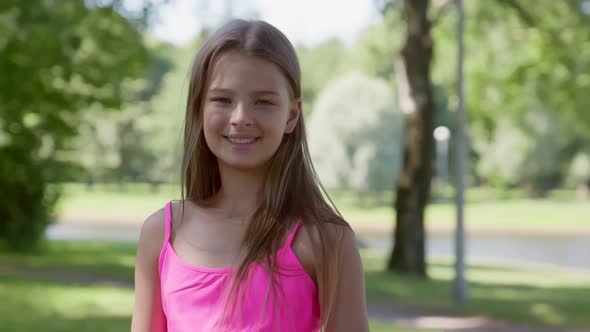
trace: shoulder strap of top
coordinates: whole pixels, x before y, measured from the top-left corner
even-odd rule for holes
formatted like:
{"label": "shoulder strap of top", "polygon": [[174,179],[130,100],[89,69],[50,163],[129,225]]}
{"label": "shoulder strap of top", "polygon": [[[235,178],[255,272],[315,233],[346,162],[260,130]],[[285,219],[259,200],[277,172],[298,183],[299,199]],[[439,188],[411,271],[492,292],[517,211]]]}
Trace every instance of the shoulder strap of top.
{"label": "shoulder strap of top", "polygon": [[302,224],[301,220],[298,220],[294,228],[288,236],[285,245],[285,247],[288,248],[292,247],[292,244],[296,235],[300,228]]}
{"label": "shoulder strap of top", "polygon": [[158,269],[159,273],[162,273],[163,262],[164,258],[166,255],[167,249],[170,241],[171,223],[171,219],[172,215],[171,210],[171,201],[170,201],[166,204],[165,209],[165,236],[158,260]]}
{"label": "shoulder strap of top", "polygon": [[171,205],[171,201],[169,201],[166,205],[166,209],[165,207],[166,213],[166,219],[165,223],[166,227],[165,234],[165,243],[168,243],[170,240],[171,228],[172,220]]}

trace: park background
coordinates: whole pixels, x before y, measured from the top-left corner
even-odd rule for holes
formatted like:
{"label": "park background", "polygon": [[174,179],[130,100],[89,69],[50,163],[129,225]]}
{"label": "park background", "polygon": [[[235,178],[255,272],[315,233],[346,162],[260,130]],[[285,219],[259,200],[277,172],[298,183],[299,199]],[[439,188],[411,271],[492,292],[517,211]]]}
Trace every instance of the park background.
{"label": "park background", "polygon": [[[230,18],[263,19],[280,28],[295,44],[302,67],[303,104],[312,156],[320,176],[339,210],[355,229],[365,268],[372,331],[590,331],[590,0],[478,0],[230,1],[7,0],[0,3],[0,312],[2,331],[128,331],[133,301],[133,272],[138,231],[147,216],[179,196],[182,126],[191,60],[207,34]],[[465,185],[464,202],[464,269],[456,269],[457,195]],[[466,284],[458,288],[456,272],[463,272]]]}

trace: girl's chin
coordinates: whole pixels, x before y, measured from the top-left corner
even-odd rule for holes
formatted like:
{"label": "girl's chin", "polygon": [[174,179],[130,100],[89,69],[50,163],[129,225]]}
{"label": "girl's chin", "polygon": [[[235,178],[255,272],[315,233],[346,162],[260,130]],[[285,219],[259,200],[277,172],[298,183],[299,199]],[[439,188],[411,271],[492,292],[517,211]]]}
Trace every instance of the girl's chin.
{"label": "girl's chin", "polygon": [[244,156],[242,157],[233,155],[228,157],[218,156],[217,158],[219,163],[223,165],[224,167],[233,169],[254,171],[261,170],[265,168],[268,164],[269,160],[257,158],[251,158],[254,156]]}

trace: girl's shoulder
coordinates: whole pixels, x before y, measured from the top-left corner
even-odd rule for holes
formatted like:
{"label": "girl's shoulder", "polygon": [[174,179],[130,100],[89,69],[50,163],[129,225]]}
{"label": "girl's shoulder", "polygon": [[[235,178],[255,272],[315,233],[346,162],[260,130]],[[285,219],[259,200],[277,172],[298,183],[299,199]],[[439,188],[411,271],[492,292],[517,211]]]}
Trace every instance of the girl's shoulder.
{"label": "girl's shoulder", "polygon": [[[326,222],[324,224],[327,237],[328,245],[334,247],[344,239],[342,238],[347,238],[354,237],[354,233],[351,227],[346,223],[338,223]],[[317,223],[303,223],[301,228],[296,237],[294,243],[296,246],[298,238],[301,246],[306,245],[315,245],[319,243],[320,239],[320,230]]]}
{"label": "girl's shoulder", "polygon": [[314,230],[311,225],[303,224],[300,228],[292,242],[292,250],[300,262],[305,271],[309,274],[312,280],[316,281],[316,273],[315,269],[316,263],[316,257],[314,249],[313,234]]}
{"label": "girl's shoulder", "polygon": [[137,259],[143,261],[148,266],[153,266],[157,264],[158,259],[160,252],[165,240],[166,220],[166,214],[165,207],[162,207],[147,217],[144,221],[141,227],[139,239]]}
{"label": "girl's shoulder", "polygon": [[[292,249],[306,272],[311,276],[313,280],[317,282],[316,278],[319,272],[316,269],[318,265],[317,263],[319,259],[316,248],[321,245],[320,240],[320,230],[316,223],[304,223],[293,240]],[[328,243],[328,247],[335,248],[339,248],[343,245],[347,246],[351,240],[354,242],[354,234],[352,230],[347,224],[325,223]]]}
{"label": "girl's shoulder", "polygon": [[[167,224],[167,204],[166,204],[154,212],[145,219],[141,227],[139,245],[143,251],[153,258],[157,259],[163,246],[168,239],[166,239],[167,231],[166,233]],[[176,221],[174,216],[180,216],[181,206],[181,201],[170,201],[171,224],[171,228],[173,228]]]}

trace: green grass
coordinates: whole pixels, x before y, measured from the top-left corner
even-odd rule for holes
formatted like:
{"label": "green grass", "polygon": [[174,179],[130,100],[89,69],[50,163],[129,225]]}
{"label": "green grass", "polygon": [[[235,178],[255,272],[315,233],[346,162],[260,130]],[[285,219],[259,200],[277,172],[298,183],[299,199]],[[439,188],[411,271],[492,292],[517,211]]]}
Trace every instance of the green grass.
{"label": "green grass", "polygon": [[[468,226],[478,226],[510,228],[531,228],[536,227],[577,228],[584,227],[590,229],[590,219],[585,216],[590,215],[590,202],[580,202],[575,200],[547,199],[537,199],[518,198],[509,200],[487,200],[479,199],[466,204],[465,211],[465,219]],[[346,219],[353,222],[374,223],[391,223],[395,220],[394,209],[388,206],[378,206],[363,208],[355,203],[354,194],[334,194],[334,201]],[[456,221],[456,209],[453,203],[433,203],[426,208],[426,219],[429,224],[447,226],[454,225]]]}
{"label": "green grass", "polygon": [[370,322],[370,331],[373,332],[443,332],[439,330],[425,329],[419,329],[404,327],[399,327],[392,323],[372,322]]}
{"label": "green grass", "polygon": [[134,269],[136,249],[136,244],[103,242],[75,241],[51,241],[45,246],[45,250],[39,253],[18,254],[0,253],[0,267],[5,267],[34,269],[47,272],[58,271],[76,276],[82,274],[98,278],[105,277],[132,281],[134,276]]}
{"label": "green grass", "polygon": [[[48,243],[47,252],[40,254],[0,254],[0,315],[0,321],[8,323],[6,331],[68,331],[67,327],[72,327],[70,331],[98,331],[97,324],[104,324],[102,331],[114,331],[127,330],[131,311],[132,289],[101,286],[100,280],[106,278],[124,281],[127,285],[131,284],[133,277],[135,246],[131,244],[96,242],[73,242],[55,241]],[[400,304],[421,308],[436,308],[451,313],[459,312],[487,316],[502,320],[536,324],[590,328],[590,318],[586,311],[590,306],[590,272],[510,266],[470,264],[467,275],[471,299],[464,311],[455,309],[451,301],[453,269],[451,262],[438,260],[429,262],[429,280],[406,277],[382,272],[385,260],[383,255],[371,250],[361,250],[365,267],[368,301]],[[373,331],[415,331],[372,321]]]}
{"label": "green grass", "polygon": [[[559,199],[531,200],[515,194],[513,199],[501,200],[488,196],[480,189],[473,189],[473,197],[465,208],[467,228],[477,226],[511,228],[579,229],[581,228],[590,229],[590,219],[586,218],[590,213],[590,202],[578,202],[573,199]],[[66,184],[64,188],[64,196],[58,207],[58,213],[74,219],[87,218],[114,222],[131,220],[140,223],[150,214],[164,205],[169,199],[178,199],[180,195],[179,188],[169,185],[164,185],[154,192],[148,184],[129,184],[124,187],[116,185],[95,185],[92,191],[88,191],[87,186],[80,184]],[[394,219],[393,209],[386,202],[392,199],[392,193],[384,193],[377,199],[383,201],[379,204],[375,204],[375,198],[367,199],[374,202],[359,203],[359,195],[351,192],[335,192],[332,196],[337,206],[347,220],[353,223],[364,223],[391,224]],[[452,226],[455,222],[455,209],[452,203],[438,203],[429,205],[426,214],[427,222],[431,225]],[[567,192],[558,194],[559,198],[566,196]]]}
{"label": "green grass", "polygon": [[373,251],[363,250],[363,258],[366,271],[367,297],[373,301],[393,301],[411,306],[435,308],[451,312],[484,315],[502,320],[543,325],[590,327],[590,316],[587,311],[590,306],[590,272],[567,271],[561,270],[492,265],[470,264],[467,271],[470,299],[466,309],[460,310],[453,306],[451,299],[452,290],[453,268],[452,263],[438,260],[429,262],[429,280],[401,276],[382,272],[381,268],[385,261],[385,257]]}
{"label": "green grass", "polygon": [[133,304],[133,291],[129,289],[121,289],[117,288],[44,281],[35,279],[0,277],[0,319],[3,331],[23,332],[28,331],[60,332],[67,331],[99,332],[108,331],[128,331],[130,327],[130,316]]}
{"label": "green grass", "polygon": [[180,196],[180,191],[169,185],[162,186],[158,191],[151,191],[150,186],[139,184],[128,184],[123,189],[117,185],[111,185],[97,184],[91,189],[81,184],[68,184],[63,186],[63,196],[57,208],[57,214],[66,214],[76,216],[83,216],[104,217],[112,220],[118,218],[125,220],[138,218],[143,219],[156,210],[164,206],[166,202],[172,199],[178,199]]}
{"label": "green grass", "polygon": [[[0,277],[0,293],[2,297],[0,304],[0,319],[3,331],[19,332],[30,331],[59,332],[75,331],[80,332],[103,332],[128,331],[130,327],[130,322],[133,303],[133,293],[131,289],[71,284],[17,278]],[[416,329],[399,327],[392,324],[371,321],[371,332],[424,332],[433,330]]]}
{"label": "green grass", "polygon": [[[124,331],[129,329],[130,320],[133,303],[133,290],[129,288],[120,288],[100,285],[100,279],[108,278],[129,283],[133,282],[133,274],[136,245],[104,242],[54,241],[47,243],[45,252],[25,254],[0,254],[0,314],[3,330],[16,332],[27,331],[78,331],[82,332],[99,331]],[[418,332],[427,331],[398,327],[391,324],[371,322],[371,331],[380,332]],[[84,283],[77,282],[80,278]]]}
{"label": "green grass", "polygon": [[[518,200],[520,201],[490,202],[467,205],[465,209],[465,220],[467,228],[485,227],[487,229],[500,229],[517,230],[528,229],[535,230],[539,228],[549,230],[554,229],[560,231],[573,231],[583,229],[590,230],[590,219],[585,216],[590,215],[590,204],[586,203],[537,200]],[[338,204],[339,208],[344,217],[354,225],[359,223],[378,224],[388,223],[393,224],[395,218],[393,209],[381,207],[366,209]],[[454,206],[449,204],[431,204],[426,211],[427,226],[454,227],[456,220],[456,210]]]}
{"label": "green grass", "polygon": [[[515,201],[491,202],[474,203],[466,206],[465,217],[468,223],[490,226],[515,227],[555,227],[559,228],[570,227],[574,228],[579,227],[590,227],[590,220],[586,217],[590,215],[590,203],[585,203],[573,201],[529,200],[517,200]],[[434,204],[429,207],[427,211],[427,217],[430,222],[444,224],[450,224],[455,222],[455,208],[451,205]]]}

